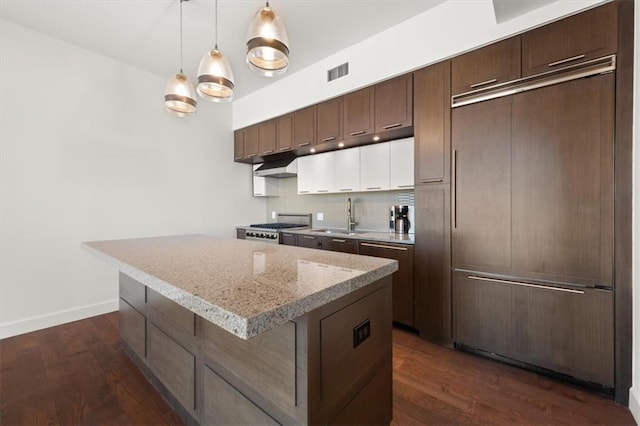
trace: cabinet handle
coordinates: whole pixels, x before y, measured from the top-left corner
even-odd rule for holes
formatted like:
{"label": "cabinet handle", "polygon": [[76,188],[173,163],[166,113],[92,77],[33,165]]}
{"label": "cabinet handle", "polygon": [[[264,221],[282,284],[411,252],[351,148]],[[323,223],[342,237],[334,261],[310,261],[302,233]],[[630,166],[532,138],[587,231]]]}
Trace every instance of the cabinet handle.
{"label": "cabinet handle", "polygon": [[398,127],[402,126],[401,125],[401,123],[394,123],[389,125],[383,126],[383,129],[386,130]]}
{"label": "cabinet handle", "polygon": [[360,244],[363,246],[378,248],[390,249],[402,251],[408,251],[408,249],[404,247],[391,246],[378,244],[366,243],[364,242]]}
{"label": "cabinet handle", "polygon": [[249,158],[254,157],[258,154],[249,154],[247,157]]}
{"label": "cabinet handle", "polygon": [[342,239],[332,239],[333,242],[344,243],[346,243],[346,240]]}
{"label": "cabinet handle", "polygon": [[350,188],[342,188],[344,189],[340,189],[338,190],[343,192],[346,191],[351,191],[354,189]]}
{"label": "cabinet handle", "polygon": [[254,193],[254,196],[262,196],[265,194],[261,193]]}
{"label": "cabinet handle", "polygon": [[291,149],[291,146],[286,146],[288,147],[283,147],[279,149],[281,151]]}
{"label": "cabinet handle", "polygon": [[470,88],[474,88],[497,82],[497,79],[495,78],[493,79],[492,79],[481,82],[476,83],[469,86]]}
{"label": "cabinet handle", "polygon": [[443,181],[443,179],[427,179],[425,180],[421,180],[420,183],[442,183]]}
{"label": "cabinet handle", "polygon": [[239,157],[235,157],[234,160],[237,160],[242,159],[242,156],[237,156]]}
{"label": "cabinet handle", "polygon": [[415,186],[413,185],[398,185],[395,187],[400,188],[411,188]]}
{"label": "cabinet handle", "polygon": [[467,278],[475,280],[491,282],[520,286],[538,288],[548,290],[570,293],[577,294],[584,294],[584,291],[580,290],[569,289],[536,284],[524,283],[525,282],[512,281],[490,278],[482,277],[473,275],[469,275]]}
{"label": "cabinet handle", "polygon": [[336,139],[336,137],[327,137],[325,138],[324,138],[320,141],[324,142],[331,141]]}
{"label": "cabinet handle", "polygon": [[303,238],[308,239],[314,239],[317,237],[309,236],[303,236]]}
{"label": "cabinet handle", "polygon": [[269,154],[274,152],[274,150],[266,150],[268,151],[264,151],[263,154]]}
{"label": "cabinet handle", "polygon": [[299,194],[302,194],[309,193],[309,191],[298,191]]}
{"label": "cabinet handle", "polygon": [[366,130],[359,130],[361,131],[352,132],[348,135],[353,136],[361,135],[366,133]]}
{"label": "cabinet handle", "polygon": [[326,190],[317,190],[318,193],[324,193],[329,192],[329,191],[325,189]]}
{"label": "cabinet handle", "polygon": [[453,228],[456,229],[457,227],[457,150],[453,150],[452,173],[452,181],[453,191],[452,200],[453,206],[452,210],[453,220]]}
{"label": "cabinet handle", "polygon": [[365,189],[369,190],[372,190],[381,189],[381,187],[377,186],[379,187],[368,187]]}
{"label": "cabinet handle", "polygon": [[311,144],[310,142],[306,142],[308,143],[304,143],[298,144],[298,148],[299,147],[307,146]]}
{"label": "cabinet handle", "polygon": [[580,54],[582,55],[579,55],[561,60],[553,62],[548,64],[548,67],[552,67],[563,64],[569,62],[581,59],[585,57],[585,54]]}

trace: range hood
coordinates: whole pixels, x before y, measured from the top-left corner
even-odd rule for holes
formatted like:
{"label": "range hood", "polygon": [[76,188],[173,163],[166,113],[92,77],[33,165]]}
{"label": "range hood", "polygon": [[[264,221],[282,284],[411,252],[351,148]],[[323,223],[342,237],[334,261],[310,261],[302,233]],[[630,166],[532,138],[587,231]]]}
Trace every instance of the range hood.
{"label": "range hood", "polygon": [[297,161],[295,157],[287,159],[271,161],[263,164],[254,171],[254,175],[262,177],[283,178],[293,177],[297,176]]}

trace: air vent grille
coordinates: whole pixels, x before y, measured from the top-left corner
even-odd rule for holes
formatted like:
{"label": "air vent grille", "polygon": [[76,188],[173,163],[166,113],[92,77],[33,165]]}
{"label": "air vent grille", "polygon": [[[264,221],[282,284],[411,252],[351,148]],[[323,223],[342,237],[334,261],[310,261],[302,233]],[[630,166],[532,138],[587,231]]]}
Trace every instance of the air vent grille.
{"label": "air vent grille", "polygon": [[347,62],[328,70],[327,73],[327,81],[330,82],[337,79],[345,76],[348,75],[349,71],[349,63]]}

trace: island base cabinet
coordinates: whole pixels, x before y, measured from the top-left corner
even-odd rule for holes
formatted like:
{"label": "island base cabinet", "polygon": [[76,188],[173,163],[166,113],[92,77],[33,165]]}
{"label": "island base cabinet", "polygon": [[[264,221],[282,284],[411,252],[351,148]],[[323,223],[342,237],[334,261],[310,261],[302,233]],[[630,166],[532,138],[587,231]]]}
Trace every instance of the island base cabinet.
{"label": "island base cabinet", "polygon": [[144,359],[146,355],[146,328],[146,318],[123,299],[120,297],[119,301],[120,321],[119,319],[121,337],[131,348],[139,358]]}
{"label": "island base cabinet", "polygon": [[567,376],[582,382],[595,384],[608,388],[613,388],[613,295],[611,291],[592,288],[562,287],[535,284],[493,277],[466,271],[454,271],[453,277],[454,342]]}

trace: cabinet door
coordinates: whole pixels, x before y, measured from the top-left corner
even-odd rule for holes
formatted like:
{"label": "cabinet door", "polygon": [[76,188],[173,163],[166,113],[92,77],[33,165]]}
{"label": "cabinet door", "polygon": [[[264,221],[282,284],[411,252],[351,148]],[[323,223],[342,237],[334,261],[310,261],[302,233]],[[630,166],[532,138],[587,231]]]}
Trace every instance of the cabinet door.
{"label": "cabinet door", "polygon": [[141,360],[145,359],[146,353],[146,318],[123,299],[119,298],[119,319],[120,333],[122,340],[126,342]]}
{"label": "cabinet door", "polygon": [[280,244],[285,245],[295,246],[297,245],[296,238],[296,234],[288,233],[284,232],[279,236],[281,237],[280,242]]}
{"label": "cabinet door", "polygon": [[343,139],[362,136],[364,135],[373,134],[375,128],[374,123],[375,112],[374,107],[374,87],[368,87],[346,95],[343,97],[344,107],[344,132]]}
{"label": "cabinet door", "polygon": [[[256,176],[252,174],[253,190],[253,196],[255,197],[278,196],[278,180],[274,178],[271,178]],[[252,165],[253,171],[254,171],[263,164],[261,163]]]}
{"label": "cabinet door", "polygon": [[524,76],[532,75],[612,54],[617,51],[617,5],[615,1],[604,5],[575,15],[525,33],[522,37],[522,67]]}
{"label": "cabinet door", "polygon": [[398,260],[399,268],[392,276],[393,320],[406,325],[414,326],[414,282],[413,278],[414,262],[414,248],[409,245],[382,243],[374,241],[360,241],[359,246],[359,254]]}
{"label": "cabinet door", "polygon": [[518,36],[489,45],[452,59],[451,64],[451,83],[453,95],[479,89],[489,85],[515,80],[521,77],[521,38]]}
{"label": "cabinet door", "polygon": [[314,180],[315,176],[313,155],[297,158],[298,165],[297,178],[297,190],[298,194],[309,194],[314,190],[315,186]]}
{"label": "cabinet door", "polygon": [[390,189],[414,188],[414,137],[390,142],[389,151],[390,149]]}
{"label": "cabinet door", "polygon": [[358,147],[337,151],[335,151],[333,156],[334,166],[334,186],[332,192],[347,192],[358,191],[360,188],[360,148]]}
{"label": "cabinet door", "polygon": [[234,131],[234,160],[239,160],[244,158],[244,129]]}
{"label": "cabinet door", "polygon": [[452,117],[453,179],[452,195],[453,199],[452,225],[453,247],[453,267],[468,269],[493,271],[507,273],[511,267],[511,174],[512,98],[506,97],[490,101],[453,109]]}
{"label": "cabinet door", "polygon": [[322,249],[323,247],[322,243],[323,239],[322,237],[311,235],[307,235],[297,234],[297,246],[302,247],[318,249]]}
{"label": "cabinet door", "polygon": [[260,131],[259,136],[259,147],[260,155],[263,156],[275,153],[277,148],[277,127],[276,120],[270,120],[260,124],[259,127]]}
{"label": "cabinet door", "polygon": [[451,271],[450,187],[448,183],[437,185],[421,185],[416,187],[415,196],[415,326],[419,331],[421,337],[447,344],[451,341]]}
{"label": "cabinet door", "polygon": [[390,169],[389,154],[389,143],[379,143],[360,147],[360,187],[362,191],[389,190]]}
{"label": "cabinet door", "polygon": [[293,127],[294,147],[297,148],[312,146],[316,144],[316,105],[297,111],[293,113]]}
{"label": "cabinet door", "polygon": [[328,193],[332,191],[334,187],[334,156],[332,152],[311,155],[314,177],[313,181],[315,186],[312,188],[312,192],[317,193]]}
{"label": "cabinet door", "polygon": [[406,74],[378,84],[374,86],[375,98],[374,96],[375,108],[375,132],[380,133],[388,130],[412,126],[413,122],[413,78],[412,74]]}
{"label": "cabinet door", "polygon": [[289,151],[293,149],[293,114],[287,114],[277,118],[277,150],[280,152],[284,152]]}
{"label": "cabinet door", "polygon": [[517,95],[514,104],[514,137],[512,153],[513,196],[512,205],[513,251],[513,274],[555,281],[612,287],[613,283],[613,162],[614,136],[614,74],[608,74],[559,84]]}
{"label": "cabinet door", "polygon": [[353,239],[341,238],[327,237],[323,243],[323,249],[328,250],[341,252],[353,254],[358,254],[358,240]]}
{"label": "cabinet door", "polygon": [[245,129],[244,134],[244,150],[245,158],[250,158],[254,157],[258,155],[260,151],[260,129],[259,125],[254,125]]}
{"label": "cabinet door", "polygon": [[451,103],[450,86],[450,62],[446,61],[422,69],[414,73],[414,105],[415,163],[415,183],[420,184],[450,182],[450,137],[451,133],[450,108]]}
{"label": "cabinet door", "polygon": [[343,98],[341,97],[321,103],[317,105],[317,139],[318,144],[323,144],[335,142],[342,139],[343,129]]}

